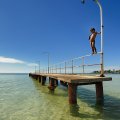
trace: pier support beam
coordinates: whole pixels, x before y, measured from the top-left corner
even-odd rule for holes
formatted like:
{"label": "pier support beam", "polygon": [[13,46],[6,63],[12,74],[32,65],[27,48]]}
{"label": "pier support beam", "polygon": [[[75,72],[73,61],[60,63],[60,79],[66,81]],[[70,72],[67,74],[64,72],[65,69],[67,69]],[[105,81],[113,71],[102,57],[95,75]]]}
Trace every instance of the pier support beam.
{"label": "pier support beam", "polygon": [[58,86],[58,80],[56,80],[56,86]]}
{"label": "pier support beam", "polygon": [[30,72],[29,75],[30,78],[32,76]]}
{"label": "pier support beam", "polygon": [[38,79],[38,76],[36,75],[31,76],[36,80]]}
{"label": "pier support beam", "polygon": [[104,100],[103,89],[103,82],[99,82],[95,84],[96,88],[96,103],[99,104],[103,104]]}
{"label": "pier support beam", "polygon": [[60,84],[66,87],[68,87],[68,86],[67,82],[60,81]]}
{"label": "pier support beam", "polygon": [[48,87],[50,91],[54,91],[56,87],[56,83],[54,83],[58,80],[51,78],[49,78],[50,83]]}
{"label": "pier support beam", "polygon": [[41,83],[41,77],[43,76],[40,76],[38,77],[39,83]]}
{"label": "pier support beam", "polygon": [[41,76],[41,84],[44,85],[45,85],[46,79],[46,77],[45,76]]}
{"label": "pier support beam", "polygon": [[77,104],[77,85],[76,84],[68,83],[68,92],[69,100],[69,104]]}

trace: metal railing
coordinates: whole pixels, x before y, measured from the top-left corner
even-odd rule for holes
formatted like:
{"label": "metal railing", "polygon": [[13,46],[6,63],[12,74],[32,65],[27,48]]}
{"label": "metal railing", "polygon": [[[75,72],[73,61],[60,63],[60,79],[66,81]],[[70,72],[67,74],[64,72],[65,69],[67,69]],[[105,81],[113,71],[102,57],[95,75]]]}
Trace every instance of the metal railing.
{"label": "metal railing", "polygon": [[[90,54],[83,56],[79,57],[68,60],[55,64],[49,66],[49,73],[48,71],[48,67],[41,69],[40,68],[40,73],[44,73],[55,74],[59,74],[57,73],[62,74],[76,74],[83,73],[84,75],[85,71],[85,67],[94,66],[100,66],[100,72],[101,70],[102,63],[93,63],[95,64],[91,63],[89,64],[84,61],[88,58],[87,57],[93,56],[92,57],[98,56],[96,55],[100,55],[103,53],[99,52],[98,53],[93,55],[91,54]],[[79,68],[81,69],[78,69]]]}

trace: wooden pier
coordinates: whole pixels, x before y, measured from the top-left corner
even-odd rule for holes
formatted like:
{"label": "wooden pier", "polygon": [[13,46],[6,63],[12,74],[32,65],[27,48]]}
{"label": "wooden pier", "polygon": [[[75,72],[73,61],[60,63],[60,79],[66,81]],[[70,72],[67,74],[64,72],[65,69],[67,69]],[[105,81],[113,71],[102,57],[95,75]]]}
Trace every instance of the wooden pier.
{"label": "wooden pier", "polygon": [[45,85],[46,79],[46,77],[49,77],[49,85],[48,87],[50,91],[54,91],[55,89],[58,85],[58,80],[60,80],[60,83],[64,85],[68,86],[68,90],[69,102],[71,104],[77,104],[77,86],[82,85],[86,85],[95,84],[96,92],[96,102],[99,103],[103,103],[104,98],[103,91],[103,81],[109,81],[113,79],[110,77],[102,77],[96,76],[86,75],[70,74],[41,74],[33,73],[29,73],[29,76],[33,78],[38,79],[41,84],[44,85]]}

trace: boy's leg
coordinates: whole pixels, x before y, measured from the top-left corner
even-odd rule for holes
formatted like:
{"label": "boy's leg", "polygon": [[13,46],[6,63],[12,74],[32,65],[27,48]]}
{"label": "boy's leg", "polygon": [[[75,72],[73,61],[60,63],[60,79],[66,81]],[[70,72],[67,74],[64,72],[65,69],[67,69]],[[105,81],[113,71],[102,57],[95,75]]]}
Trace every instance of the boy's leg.
{"label": "boy's leg", "polygon": [[94,50],[95,50],[95,53],[97,53],[96,46]]}
{"label": "boy's leg", "polygon": [[93,55],[94,53],[94,47],[93,42],[89,43],[91,44],[92,52]]}
{"label": "boy's leg", "polygon": [[97,53],[97,51],[95,45],[95,40],[93,43],[93,52],[96,53]]}
{"label": "boy's leg", "polygon": [[95,40],[93,43],[94,49],[94,53],[98,53],[97,52],[95,45]]}

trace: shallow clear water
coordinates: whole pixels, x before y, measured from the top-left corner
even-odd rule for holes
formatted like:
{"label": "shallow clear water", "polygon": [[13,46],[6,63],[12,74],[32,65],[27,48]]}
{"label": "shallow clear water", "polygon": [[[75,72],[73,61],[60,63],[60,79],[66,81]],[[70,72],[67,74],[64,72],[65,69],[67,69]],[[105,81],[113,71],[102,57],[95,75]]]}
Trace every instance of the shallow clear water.
{"label": "shallow clear water", "polygon": [[95,90],[95,85],[79,86],[77,91],[78,93],[78,105],[70,106],[68,103],[68,97],[67,88],[64,87],[60,85],[56,89],[54,94],[49,93],[49,91],[47,87],[48,85],[48,80],[45,86],[41,86],[39,82],[28,77],[28,75],[22,74],[23,75],[15,74],[0,74],[0,120],[120,120],[120,75],[108,75],[113,77],[113,80],[108,82],[104,82],[104,95],[105,99],[104,104],[105,105],[101,106],[96,105]]}

